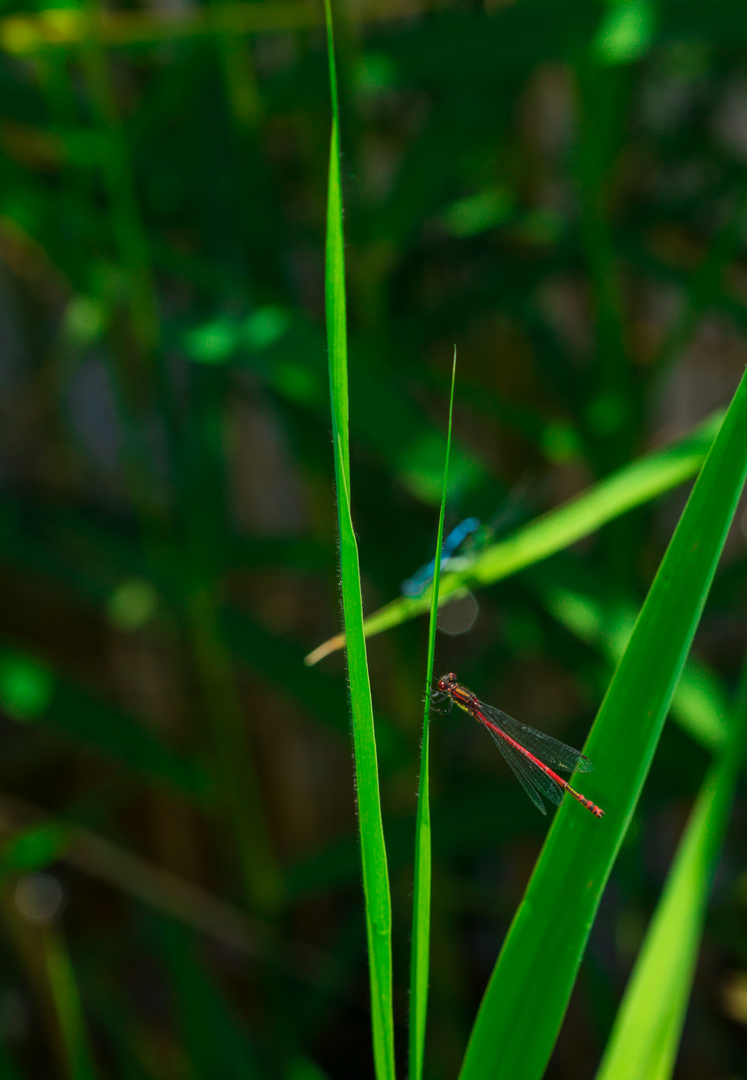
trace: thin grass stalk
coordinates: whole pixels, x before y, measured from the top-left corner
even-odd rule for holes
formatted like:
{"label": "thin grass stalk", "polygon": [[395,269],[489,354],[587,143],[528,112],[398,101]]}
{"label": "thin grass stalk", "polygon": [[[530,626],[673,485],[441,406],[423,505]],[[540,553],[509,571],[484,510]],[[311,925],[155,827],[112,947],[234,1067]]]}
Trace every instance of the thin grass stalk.
{"label": "thin grass stalk", "polygon": [[451,444],[456,361],[456,349],[453,364],[442,494],[437,533],[431,603],[425,685],[425,696],[415,842],[410,988],[409,1065],[409,1080],[421,1080],[424,1060],[429,974],[431,910],[431,827],[429,781],[429,729],[436,634],[438,617],[438,599]]}
{"label": "thin grass stalk", "polygon": [[351,515],[350,500],[346,303],[339,145],[339,114],[331,5],[325,0],[332,110],[327,221],[325,286],[331,405],[340,544],[340,572],[350,696],[369,964],[374,1061],[377,1080],[395,1080],[391,927],[391,898],[381,810],[374,720],[363,623],[363,611],[357,543]]}

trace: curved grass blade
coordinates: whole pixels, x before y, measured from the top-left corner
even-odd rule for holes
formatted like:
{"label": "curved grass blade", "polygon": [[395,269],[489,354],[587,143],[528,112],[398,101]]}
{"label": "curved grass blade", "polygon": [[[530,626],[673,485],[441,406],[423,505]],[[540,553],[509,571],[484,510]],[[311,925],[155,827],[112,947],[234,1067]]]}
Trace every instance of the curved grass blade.
{"label": "curved grass blade", "polygon": [[[490,585],[550,556],[598,530],[604,524],[670,490],[694,475],[702,464],[723,419],[723,412],[719,411],[685,439],[647,455],[617,471],[582,494],[520,528],[512,535],[482,550],[459,572],[445,574],[440,591],[439,605],[464,589]],[[372,614],[365,620],[365,634],[369,637],[399,625],[429,609],[431,589],[418,598],[400,597]],[[315,663],[344,646],[344,635],[338,634],[318,647],[306,657],[306,664]]]}
{"label": "curved grass blade", "polygon": [[429,969],[431,899],[431,831],[429,781],[429,727],[441,564],[452,430],[452,423],[456,362],[456,349],[453,364],[444,475],[434,563],[425,687],[425,701],[416,828],[413,895],[413,919],[411,953],[409,1053],[409,1080],[421,1080],[423,1068],[426,1024]]}
{"label": "curved grass blade", "polygon": [[640,952],[597,1075],[597,1080],[667,1080],[671,1076],[688,1004],[710,889],[723,840],[747,738],[747,664],[742,676],[725,745],[707,774]]}
{"label": "curved grass blade", "polygon": [[601,896],[647,775],[676,684],[685,661],[747,473],[747,375],[741,383],[706,460],[641,611],[627,647],[609,687],[585,750],[596,766],[587,785],[589,796],[604,802],[606,817],[602,823],[574,813],[575,807],[560,807],[525,895],[508,934],[477,1017],[461,1073],[461,1080],[484,1080],[510,1076],[512,1080],[538,1080],[544,1072],[560,1026]]}
{"label": "curved grass blade", "polygon": [[346,636],[363,880],[369,960],[374,1061],[377,1080],[395,1080],[391,932],[391,899],[380,800],[374,721],[365,643],[358,549],[351,516],[348,426],[348,388],[345,277],[339,147],[339,119],[332,19],[330,0],[325,0],[332,110],[325,272],[325,286],[331,403],[340,539],[340,562],[344,625]]}

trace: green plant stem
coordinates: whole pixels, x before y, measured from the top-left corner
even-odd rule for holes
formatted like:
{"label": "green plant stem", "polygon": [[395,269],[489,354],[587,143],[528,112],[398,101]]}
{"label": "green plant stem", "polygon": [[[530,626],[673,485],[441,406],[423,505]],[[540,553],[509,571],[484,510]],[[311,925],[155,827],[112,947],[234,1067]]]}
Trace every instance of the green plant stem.
{"label": "green plant stem", "polygon": [[381,809],[375,730],[364,631],[359,559],[350,503],[349,418],[345,276],[340,160],[339,113],[330,0],[325,0],[332,109],[325,270],[325,289],[333,443],[340,542],[340,572],[350,694],[369,963],[374,1061],[377,1080],[395,1080],[394,1047],[391,900]]}
{"label": "green plant stem", "polygon": [[424,1061],[430,958],[431,898],[431,825],[429,779],[429,733],[432,686],[438,613],[438,599],[449,470],[456,364],[456,349],[453,364],[442,494],[437,533],[431,603],[425,685],[425,700],[417,809],[413,896],[413,923],[411,953],[409,1053],[409,1080],[421,1080]]}

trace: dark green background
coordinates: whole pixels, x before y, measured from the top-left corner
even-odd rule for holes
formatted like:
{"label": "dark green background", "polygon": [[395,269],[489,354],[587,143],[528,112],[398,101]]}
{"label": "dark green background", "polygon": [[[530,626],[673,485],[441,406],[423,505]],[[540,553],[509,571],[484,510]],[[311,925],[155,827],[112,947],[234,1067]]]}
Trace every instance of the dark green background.
{"label": "dark green background", "polygon": [[[258,3],[119,10],[103,22],[91,6],[39,18],[34,8],[4,8],[0,25],[0,616],[2,934],[0,940],[0,1077],[66,1076],[66,1057],[78,1078],[342,1078],[371,1076],[365,941],[343,662],[338,655],[309,670],[302,657],[339,627],[323,289],[329,98],[321,7]],[[747,23],[738,0],[605,4],[520,0],[485,11],[467,3],[404,13],[336,10],[348,280],[353,508],[368,612],[397,595],[401,581],[433,554],[453,344],[459,353],[449,526],[467,514],[517,524],[561,502],[650,448],[680,435],[730,398],[747,360],[745,230],[747,138]],[[454,713],[433,726],[434,937],[426,1076],[455,1076],[481,994],[547,827],[482,732]],[[453,669],[486,700],[580,747],[611,673],[605,651],[577,640],[545,606],[553,587],[574,589],[616,608],[640,605],[684,501],[680,491],[615,523],[573,549],[478,596],[479,617],[468,634],[439,637],[436,668]],[[632,964],[708,757],[674,726],[667,728],[636,818],[606,894],[548,1077],[592,1077]],[[369,644],[385,819],[393,889],[399,1051],[405,1051],[412,848],[426,626],[421,619]],[[747,1044],[734,990],[747,979],[744,792],[714,892],[677,1077],[741,1076]],[[743,656],[747,557],[742,509],[696,640],[696,655],[730,693]],[[50,923],[22,916],[29,887],[43,900],[47,879],[18,880],[33,870],[52,874],[65,896]],[[87,1041],[61,1049],[59,1008],[79,1024],[74,970]],[[64,967],[56,1004],[49,976]]]}

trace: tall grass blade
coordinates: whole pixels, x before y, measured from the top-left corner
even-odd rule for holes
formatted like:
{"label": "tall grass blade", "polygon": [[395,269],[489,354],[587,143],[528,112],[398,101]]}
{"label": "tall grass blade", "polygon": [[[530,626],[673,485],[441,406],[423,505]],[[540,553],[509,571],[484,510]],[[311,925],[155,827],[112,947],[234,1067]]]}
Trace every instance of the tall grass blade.
{"label": "tall grass blade", "polygon": [[331,401],[340,539],[341,583],[351,705],[369,961],[374,1058],[377,1080],[394,1080],[393,997],[391,937],[391,899],[380,800],[374,720],[366,652],[358,551],[351,515],[348,425],[347,339],[341,185],[339,159],[339,121],[331,1],[325,0],[332,104],[332,132],[330,152],[325,284]]}
{"label": "tall grass blade", "polygon": [[351,700],[359,823],[369,956],[373,1042],[377,1080],[394,1080],[393,987],[392,983],[391,902],[386,852],[381,812],[374,722],[363,626],[363,615],[358,556],[342,462],[342,449],[338,438],[337,445],[338,508],[340,526],[341,570],[344,620],[348,637],[347,656]]}
{"label": "tall grass blade", "polygon": [[421,1080],[423,1070],[428,990],[430,945],[431,899],[431,829],[429,779],[429,726],[431,706],[431,690],[435,652],[440,574],[451,443],[456,360],[456,350],[453,365],[442,495],[438,524],[431,603],[425,687],[425,701],[416,830],[413,895],[413,922],[411,952],[409,1053],[409,1080]]}
{"label": "tall grass blade", "polygon": [[711,884],[722,845],[747,738],[747,670],[745,666],[735,704],[727,741],[708,773],[692,813],[625,994],[597,1076],[597,1080],[668,1080],[672,1073],[689,998]]}
{"label": "tall grass blade", "polygon": [[552,1051],[601,895],[645,781],[677,681],[685,661],[747,473],[747,376],[742,380],[697,481],[644,604],[627,647],[608,689],[585,751],[596,769],[583,792],[606,809],[606,817],[598,822],[569,800],[558,812],[525,895],[512,924],[478,1014],[461,1073],[462,1080],[509,1077],[513,1080],[540,1080]]}

